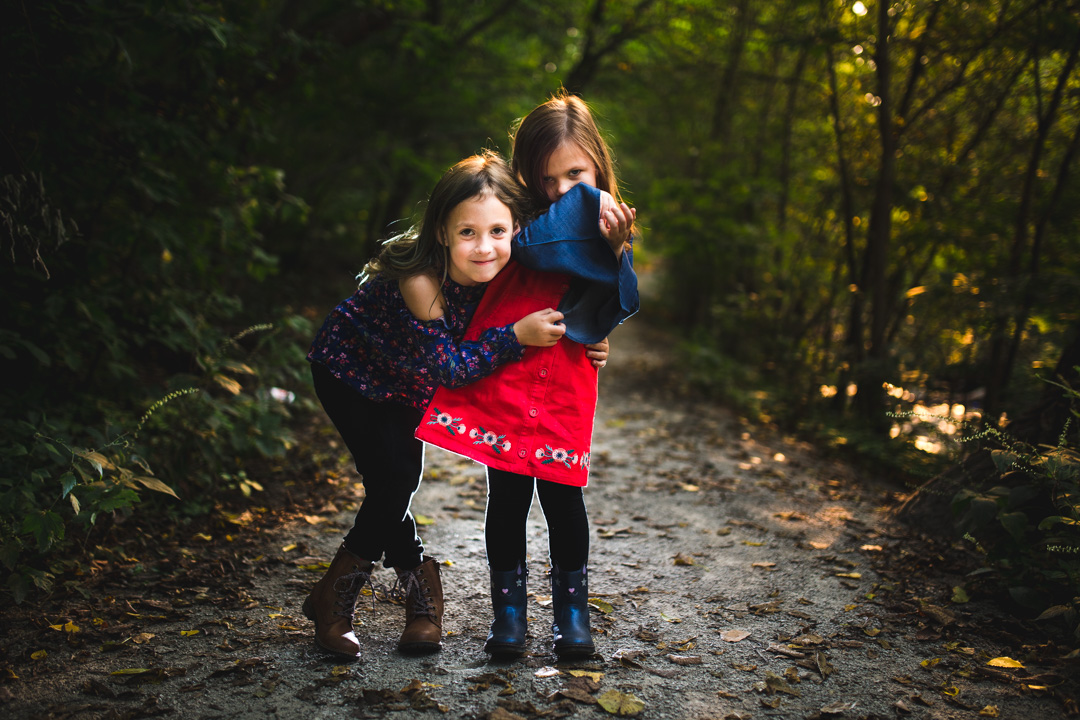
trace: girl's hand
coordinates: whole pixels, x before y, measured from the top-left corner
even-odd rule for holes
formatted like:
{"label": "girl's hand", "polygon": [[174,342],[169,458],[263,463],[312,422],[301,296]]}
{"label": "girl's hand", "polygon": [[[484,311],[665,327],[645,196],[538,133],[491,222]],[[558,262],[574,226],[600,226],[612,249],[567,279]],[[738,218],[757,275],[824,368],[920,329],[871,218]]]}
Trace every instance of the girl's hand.
{"label": "girl's hand", "polygon": [[599,369],[605,366],[609,355],[609,345],[608,338],[605,338],[597,343],[585,345],[587,357],[591,359],[593,366]]}
{"label": "girl's hand", "polygon": [[622,250],[632,234],[634,221],[636,217],[636,208],[631,208],[625,203],[616,203],[613,197],[605,191],[601,191],[601,197],[599,227],[602,236],[609,243],[617,258],[621,257]]}
{"label": "girl's hand", "polygon": [[519,342],[525,346],[549,347],[554,346],[565,333],[567,328],[559,322],[565,317],[560,311],[548,308],[526,316],[514,324],[513,328]]}

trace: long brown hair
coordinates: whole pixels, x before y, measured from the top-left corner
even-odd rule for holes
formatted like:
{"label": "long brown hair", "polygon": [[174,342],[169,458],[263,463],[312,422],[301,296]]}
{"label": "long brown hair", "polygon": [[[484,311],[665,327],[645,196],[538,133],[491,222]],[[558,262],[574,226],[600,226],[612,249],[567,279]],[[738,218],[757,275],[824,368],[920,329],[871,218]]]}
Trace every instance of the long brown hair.
{"label": "long brown hair", "polygon": [[513,149],[510,169],[523,184],[535,211],[546,209],[550,204],[544,188],[543,173],[546,162],[553,152],[566,142],[574,144],[587,154],[595,164],[598,189],[606,191],[621,202],[621,198],[611,153],[594,120],[588,104],[561,88],[551,99],[535,108],[524,118],[512,132]]}
{"label": "long brown hair", "polygon": [[447,272],[447,247],[439,242],[439,237],[450,214],[460,203],[491,194],[508,207],[515,224],[521,224],[527,203],[524,191],[511,172],[505,160],[495,152],[488,150],[460,161],[443,174],[430,195],[422,221],[405,232],[384,241],[378,255],[367,264],[359,277],[361,283],[378,273],[383,278],[395,280],[426,273],[445,279]]}

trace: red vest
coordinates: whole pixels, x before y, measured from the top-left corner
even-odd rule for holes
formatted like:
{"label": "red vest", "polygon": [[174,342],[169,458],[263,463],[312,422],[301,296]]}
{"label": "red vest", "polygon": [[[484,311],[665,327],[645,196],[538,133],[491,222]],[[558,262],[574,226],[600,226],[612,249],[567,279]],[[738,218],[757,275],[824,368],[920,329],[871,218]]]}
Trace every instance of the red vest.
{"label": "red vest", "polygon": [[[487,377],[455,390],[439,386],[417,431],[417,439],[478,461],[489,467],[575,486],[587,485],[593,424],[597,398],[597,371],[586,356],[585,347],[564,337],[552,348],[527,347],[522,360],[504,364]],[[567,275],[530,270],[512,260],[489,284],[463,339],[476,340],[484,329],[510,324],[537,310],[556,307],[570,283]]]}

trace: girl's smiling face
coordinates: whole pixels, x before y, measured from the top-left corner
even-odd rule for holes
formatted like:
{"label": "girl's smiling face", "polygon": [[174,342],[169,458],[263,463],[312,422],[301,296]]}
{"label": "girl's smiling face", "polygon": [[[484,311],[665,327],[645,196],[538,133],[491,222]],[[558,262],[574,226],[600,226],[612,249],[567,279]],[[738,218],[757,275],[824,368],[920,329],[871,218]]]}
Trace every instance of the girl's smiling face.
{"label": "girl's smiling face", "polygon": [[449,246],[449,276],[459,284],[469,286],[490,282],[507,263],[510,257],[514,225],[511,210],[493,194],[488,193],[462,202],[451,211],[443,228],[443,241]]}
{"label": "girl's smiling face", "polygon": [[564,142],[549,155],[545,162],[542,174],[544,190],[549,202],[554,203],[576,184],[583,182],[593,187],[597,187],[597,173],[596,166],[591,157],[575,143]]}

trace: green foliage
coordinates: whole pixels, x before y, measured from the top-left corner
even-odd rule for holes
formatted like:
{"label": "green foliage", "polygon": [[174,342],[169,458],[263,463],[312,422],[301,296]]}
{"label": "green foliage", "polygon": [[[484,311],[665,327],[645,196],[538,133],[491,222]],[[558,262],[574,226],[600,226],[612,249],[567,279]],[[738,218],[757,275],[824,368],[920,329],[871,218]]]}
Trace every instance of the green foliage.
{"label": "green foliage", "polygon": [[[989,566],[997,570],[1016,601],[1032,610],[1045,611],[1064,602],[1074,604],[1080,595],[1080,454],[1066,424],[1056,446],[1034,446],[1017,440],[1005,432],[992,427],[968,437],[989,449],[996,471],[994,475],[959,491],[952,500],[958,530],[983,553]],[[1074,404],[1073,417],[1080,417],[1075,404],[1080,396],[1075,390],[1067,389]],[[1080,639],[1080,625],[1073,611],[1071,628]],[[1067,613],[1052,612],[1051,616],[1066,617]]]}

